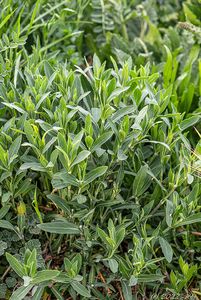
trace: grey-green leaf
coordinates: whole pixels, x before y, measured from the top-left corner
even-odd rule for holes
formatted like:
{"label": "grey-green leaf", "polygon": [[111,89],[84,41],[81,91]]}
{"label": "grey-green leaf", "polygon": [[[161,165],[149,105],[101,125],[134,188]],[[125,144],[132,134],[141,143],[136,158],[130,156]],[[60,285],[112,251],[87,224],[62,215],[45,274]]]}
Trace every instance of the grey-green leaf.
{"label": "grey-green leaf", "polygon": [[169,263],[172,261],[173,255],[173,251],[171,246],[168,242],[168,241],[161,237],[159,237],[159,242],[163,253],[166,259]]}
{"label": "grey-green leaf", "polygon": [[185,220],[179,222],[174,225],[174,227],[178,227],[191,224],[197,223],[201,222],[201,213],[196,213],[198,214],[194,214],[186,218],[185,219]]}
{"label": "grey-green leaf", "polygon": [[61,198],[61,197],[58,196],[53,194],[50,194],[46,197],[49,199],[59,208],[65,212],[68,213],[69,211],[69,206],[66,200]]}
{"label": "grey-green leaf", "polygon": [[52,181],[53,188],[57,189],[61,189],[67,187],[71,185],[74,186],[79,186],[79,183],[77,179],[74,175],[70,174],[69,174],[64,170],[55,174],[54,175]]}
{"label": "grey-green leaf", "polygon": [[16,232],[16,229],[15,228],[9,221],[5,220],[0,220],[0,228],[2,228],[14,231]]}
{"label": "grey-green leaf", "polygon": [[23,300],[25,297],[33,287],[35,285],[31,284],[26,287],[23,286],[17,289],[12,295],[10,299],[11,300]]}
{"label": "grey-green leaf", "polygon": [[6,215],[10,208],[10,205],[4,205],[0,210],[0,219],[1,219]]}
{"label": "grey-green leaf", "polygon": [[14,140],[9,149],[9,159],[10,159],[15,155],[17,155],[21,144],[22,138],[21,134],[20,136],[19,136]]}
{"label": "grey-green leaf", "polygon": [[79,230],[78,226],[72,223],[59,221],[54,221],[56,222],[52,222],[40,224],[38,226],[40,229],[50,233],[63,234],[71,234],[75,235],[76,234],[80,234],[80,230]]}
{"label": "grey-green leaf", "polygon": [[112,137],[113,133],[114,132],[111,131],[103,133],[100,137],[97,138],[91,148],[91,152],[93,152],[97,150],[98,149]]}
{"label": "grey-green leaf", "polygon": [[90,183],[96,179],[97,178],[103,175],[104,175],[108,168],[107,166],[100,166],[102,167],[98,167],[91,171],[87,174],[86,174],[84,182],[84,186],[88,185]]}
{"label": "grey-green leaf", "polygon": [[91,295],[87,288],[80,283],[81,282],[75,281],[73,281],[72,280],[71,285],[73,288],[78,294],[84,296],[82,297],[90,298],[91,296]]}
{"label": "grey-green leaf", "polygon": [[91,153],[91,152],[87,150],[84,150],[80,152],[77,156],[73,162],[71,166],[76,166],[74,165],[78,164],[87,158]]}
{"label": "grey-green leaf", "polygon": [[24,277],[22,276],[26,276],[26,274],[23,267],[22,263],[17,260],[14,256],[8,253],[6,253],[6,258],[9,263],[10,267],[22,278]]}
{"label": "grey-green leaf", "polygon": [[54,270],[44,270],[37,272],[37,273],[34,277],[32,281],[32,284],[40,284],[41,282],[48,281],[55,279],[60,273],[60,271]]}
{"label": "grey-green leaf", "polygon": [[113,273],[117,273],[118,269],[118,262],[114,259],[109,259],[108,261],[110,269]]}

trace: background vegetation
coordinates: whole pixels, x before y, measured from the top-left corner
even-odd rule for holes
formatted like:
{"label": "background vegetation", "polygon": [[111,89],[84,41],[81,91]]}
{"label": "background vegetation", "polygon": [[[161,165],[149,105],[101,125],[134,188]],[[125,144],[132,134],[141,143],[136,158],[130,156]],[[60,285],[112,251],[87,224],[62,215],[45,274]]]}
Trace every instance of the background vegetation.
{"label": "background vegetation", "polygon": [[0,5],[0,197],[0,260],[0,299],[14,299],[101,299],[200,299],[201,295],[201,240],[201,187],[200,183],[201,163],[201,60],[200,55],[201,33],[201,0],[177,1],[76,0],[70,1],[41,0],[35,1],[1,0]]}

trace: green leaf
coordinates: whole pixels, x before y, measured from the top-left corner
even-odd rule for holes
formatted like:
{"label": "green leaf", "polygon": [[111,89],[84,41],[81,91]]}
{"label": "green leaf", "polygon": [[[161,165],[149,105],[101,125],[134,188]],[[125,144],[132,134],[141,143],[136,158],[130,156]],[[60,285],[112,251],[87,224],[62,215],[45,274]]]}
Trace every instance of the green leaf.
{"label": "green leaf", "polygon": [[33,277],[32,284],[36,285],[42,283],[40,282],[49,281],[55,279],[60,273],[60,271],[54,270],[44,270],[37,272],[37,274]]}
{"label": "green leaf", "polygon": [[62,171],[57,173],[53,175],[52,183],[53,187],[53,188],[58,189],[62,189],[69,186],[79,186],[79,183],[77,179],[74,175],[70,174],[69,174],[64,170]]}
{"label": "green leaf", "polygon": [[167,59],[165,64],[164,67],[163,73],[164,81],[164,86],[167,87],[168,87],[169,84],[171,80],[172,74],[172,61],[173,63],[171,51],[169,49],[166,45],[164,45],[167,55]]}
{"label": "green leaf", "polygon": [[171,246],[164,238],[160,237],[159,238],[159,242],[163,253],[166,259],[169,263],[172,261],[173,255],[173,251]]}
{"label": "green leaf", "polygon": [[108,140],[112,137],[113,133],[112,131],[108,131],[110,132],[106,132],[101,135],[101,136],[96,139],[92,146],[90,150],[92,151],[90,152],[93,152],[100,148],[101,146],[107,142],[107,140]]}
{"label": "green leaf", "polygon": [[138,277],[138,282],[141,283],[146,283],[158,281],[162,282],[162,281],[164,277],[164,276],[156,274],[140,274]]}
{"label": "green leaf", "polygon": [[127,86],[129,87],[124,87],[116,88],[111,94],[107,100],[109,104],[109,102],[110,102],[115,98],[119,96],[129,89],[131,87]]}
{"label": "green leaf", "polygon": [[14,231],[16,232],[16,230],[14,226],[8,221],[4,220],[0,220],[0,228],[2,228]]}
{"label": "green leaf", "polygon": [[11,300],[23,300],[25,297],[30,291],[33,287],[35,285],[31,284],[25,287],[23,286],[17,289],[12,295],[10,299]]}
{"label": "green leaf", "polygon": [[96,179],[97,178],[103,175],[104,175],[108,168],[107,166],[100,166],[102,167],[98,167],[86,174],[84,181],[84,186],[88,185],[90,183]]}
{"label": "green leaf", "polygon": [[33,295],[32,300],[41,300],[42,298],[42,297],[45,287],[41,286],[43,287],[38,287],[34,294],[34,297]]}
{"label": "green leaf", "polygon": [[110,246],[110,243],[108,243],[108,236],[101,228],[97,227],[97,232],[99,236],[101,239],[105,244]]}
{"label": "green leaf", "polygon": [[91,152],[87,150],[84,150],[80,152],[77,156],[73,162],[71,166],[76,166],[74,165],[78,164],[87,158],[91,153]]}
{"label": "green leaf", "polygon": [[[135,108],[135,106],[133,105],[131,106],[129,106],[118,109],[112,116],[111,119],[113,123],[115,123],[119,121],[119,120],[125,116],[134,112]],[[110,125],[108,121],[105,126],[106,129],[110,127]]]}
{"label": "green leaf", "polygon": [[173,206],[173,205],[172,201],[168,200],[166,202],[166,222],[169,227],[171,227],[172,223]]}
{"label": "green leaf", "polygon": [[71,284],[72,287],[78,294],[84,296],[82,297],[90,298],[91,296],[90,291],[89,293],[88,289],[85,289],[87,288],[83,286],[80,282],[76,281],[72,281]]}
{"label": "green leaf", "polygon": [[53,194],[50,194],[46,197],[49,199],[59,208],[64,211],[64,212],[69,213],[69,206],[66,200],[61,198],[61,197],[58,196]]}
{"label": "green leaf", "polygon": [[125,281],[121,281],[123,295],[125,300],[131,300],[133,299],[132,294],[132,290],[130,286],[129,287],[129,282]]}
{"label": "green leaf", "polygon": [[47,152],[50,147],[54,144],[57,139],[57,137],[53,137],[45,146],[43,149],[42,154],[43,152],[43,154]]}
{"label": "green leaf", "polygon": [[123,240],[125,236],[126,232],[124,227],[121,227],[116,233],[116,239],[115,240],[117,248],[121,243]]}
{"label": "green leaf", "polygon": [[[52,291],[57,300],[64,300],[63,295],[62,297],[61,292],[59,292],[56,288],[52,287],[51,286],[51,291]],[[38,299],[39,300],[42,298]]]}
{"label": "green leaf", "polygon": [[37,225],[40,229],[50,233],[63,234],[71,234],[75,235],[76,234],[80,234],[80,230],[79,230],[78,226],[72,223],[59,221],[57,221],[53,222],[45,223]]}
{"label": "green leaf", "polygon": [[192,127],[194,125],[200,120],[200,116],[193,116],[189,118],[182,121],[180,125],[181,130],[183,131],[190,127]]}
{"label": "green leaf", "polygon": [[118,271],[118,262],[114,259],[109,259],[108,261],[110,269],[113,273],[117,273]]}
{"label": "green leaf", "polygon": [[198,214],[194,214],[186,218],[184,218],[186,219],[175,224],[174,223],[174,227],[178,227],[187,225],[201,222],[201,213],[196,213]]}
{"label": "green leaf", "polygon": [[1,219],[6,215],[10,208],[10,205],[4,205],[0,210],[0,219]]}
{"label": "green leaf", "polygon": [[21,143],[22,139],[22,136],[20,136],[16,138],[11,145],[9,149],[9,160],[11,160],[11,158],[15,155],[17,155],[20,148]]}
{"label": "green leaf", "polygon": [[9,263],[10,267],[22,278],[24,277],[22,276],[26,276],[26,274],[24,270],[23,264],[17,260],[14,256],[8,253],[6,253],[6,258]]}
{"label": "green leaf", "polygon": [[1,23],[0,24],[0,29],[3,28],[3,27],[9,20],[14,13],[15,11],[14,9],[12,12],[3,18],[1,19],[3,19]]}
{"label": "green leaf", "polygon": [[135,196],[138,197],[142,195],[148,188],[151,183],[151,178],[147,171],[148,171],[148,166],[146,165],[144,166],[142,166],[136,175],[136,176],[133,183],[133,191]]}
{"label": "green leaf", "polygon": [[8,107],[12,110],[14,109],[23,114],[26,114],[25,110],[22,109],[22,108],[17,105],[13,103],[2,102],[2,104]]}
{"label": "green leaf", "polygon": [[25,170],[30,169],[36,171],[43,172],[47,172],[46,168],[43,167],[40,163],[34,162],[27,162],[29,163],[25,163],[21,165],[20,170]]}

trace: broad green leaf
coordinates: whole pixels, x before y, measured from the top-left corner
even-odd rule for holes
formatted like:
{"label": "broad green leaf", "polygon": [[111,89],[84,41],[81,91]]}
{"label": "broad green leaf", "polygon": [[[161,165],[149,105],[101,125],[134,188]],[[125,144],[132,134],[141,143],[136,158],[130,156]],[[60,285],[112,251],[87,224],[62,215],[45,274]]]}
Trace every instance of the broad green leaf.
{"label": "broad green leaf", "polygon": [[[104,243],[110,247],[111,245],[111,244],[108,239],[109,238],[107,234],[100,228],[98,226],[97,231],[97,232],[99,236]],[[114,245],[114,240],[113,243]]]}
{"label": "broad green leaf", "polygon": [[11,300],[21,300],[25,299],[25,297],[30,291],[33,287],[35,285],[31,284],[26,287],[23,286],[17,289],[12,295],[10,299]]}
{"label": "broad green leaf", "polygon": [[123,295],[125,300],[131,300],[133,299],[132,294],[132,290],[130,286],[129,287],[129,282],[127,281],[123,281],[125,280],[121,281]]}
{"label": "broad green leaf", "polygon": [[132,286],[130,287],[137,285],[137,283],[138,279],[133,275],[132,274],[129,280],[129,286]]}
{"label": "broad green leaf", "polygon": [[117,247],[120,245],[123,240],[125,236],[126,232],[124,227],[123,227],[119,229],[118,230],[116,233],[116,239],[115,239]]}
{"label": "broad green leaf", "polygon": [[8,192],[3,194],[2,197],[1,202],[2,200],[2,204],[4,204],[8,202],[9,202],[10,198],[11,198],[12,194],[9,190]]}
{"label": "broad green leaf", "polygon": [[[111,119],[113,123],[115,123],[119,121],[119,120],[125,116],[134,112],[135,108],[135,106],[133,105],[131,106],[129,106],[118,109],[112,116]],[[106,129],[110,127],[109,122],[107,122],[105,126]]]}
{"label": "broad green leaf", "polygon": [[26,276],[26,274],[24,270],[23,264],[17,260],[14,256],[8,253],[6,253],[6,258],[9,263],[10,267],[22,278],[24,277],[22,276]]}
{"label": "broad green leaf", "polygon": [[49,281],[55,279],[60,273],[60,271],[54,270],[44,270],[37,272],[37,274],[33,277],[32,282],[32,284],[37,284],[35,285],[42,283],[40,282]]}
{"label": "broad green leaf", "polygon": [[21,165],[20,169],[23,170],[31,169],[32,170],[42,172],[47,172],[46,168],[41,165],[40,163],[34,162],[27,162],[29,163],[25,163]]}
{"label": "broad green leaf", "polygon": [[8,221],[4,220],[0,220],[0,228],[2,228],[14,231],[16,232],[16,230],[14,226]]}
{"label": "broad green leaf", "polygon": [[91,296],[91,295],[87,288],[80,283],[81,282],[76,281],[72,281],[71,284],[72,287],[78,294],[84,296],[82,297],[90,298]]}
{"label": "broad green leaf", "polygon": [[64,211],[64,212],[69,213],[69,206],[66,200],[61,198],[61,197],[58,196],[53,194],[50,194],[46,197],[49,199],[59,208]]}
{"label": "broad green leaf", "polygon": [[182,121],[180,125],[181,130],[183,131],[190,127],[191,127],[197,123],[201,118],[199,115],[194,115],[196,116],[193,116],[189,118]]}
{"label": "broad green leaf", "polygon": [[15,155],[17,155],[21,144],[22,138],[22,136],[18,136],[13,142],[10,147],[9,150],[9,159],[10,159]]}
{"label": "broad green leaf", "polygon": [[109,104],[109,102],[110,102],[115,98],[119,96],[129,89],[130,87],[128,86],[126,87],[116,88],[111,94],[107,100]]}
{"label": "broad green leaf", "polygon": [[110,269],[113,273],[117,273],[118,271],[118,262],[114,259],[109,259],[108,261]]}
{"label": "broad green leaf", "polygon": [[43,149],[42,154],[43,152],[43,154],[47,152],[52,145],[56,142],[57,138],[58,137],[54,137],[48,142],[47,143]]}
{"label": "broad green leaf", "polygon": [[56,222],[52,222],[40,224],[38,226],[40,229],[50,233],[63,234],[80,234],[80,230],[79,230],[78,226],[72,223],[59,221],[54,221]]}
{"label": "broad green leaf", "polygon": [[171,246],[164,238],[160,237],[159,238],[159,242],[163,253],[166,259],[169,263],[172,261],[173,253],[172,247]]}
{"label": "broad green leaf", "polygon": [[194,214],[186,218],[182,221],[178,222],[179,223],[174,224],[174,227],[178,227],[187,225],[196,223],[200,223],[201,221],[201,213],[196,213],[198,214]]}
{"label": "broad green leaf", "polygon": [[84,186],[85,186],[92,182],[97,178],[105,174],[108,168],[107,166],[100,166],[102,167],[98,167],[86,174],[84,181]]}
{"label": "broad green leaf", "polygon": [[62,171],[57,173],[53,175],[52,183],[53,187],[53,188],[58,189],[62,189],[69,186],[79,186],[79,183],[77,179],[74,175],[68,173],[64,170]]}
{"label": "broad green leaf", "polygon": [[136,176],[133,183],[133,191],[135,196],[138,197],[142,195],[148,188],[151,183],[151,177],[152,176],[148,175],[147,169],[148,171],[148,166],[146,165],[144,166],[142,166],[136,175]]}
{"label": "broad green leaf", "polygon": [[34,297],[33,295],[32,300],[41,300],[42,298],[42,296],[44,292],[45,287],[41,286],[43,287],[38,287],[34,294]]}
{"label": "broad green leaf", "polygon": [[100,148],[103,144],[104,144],[112,137],[113,133],[112,131],[108,131],[110,132],[106,132],[101,135],[101,136],[96,139],[92,146],[90,150],[92,151],[90,152],[93,152]]}
{"label": "broad green leaf", "polygon": [[10,205],[4,205],[0,210],[0,219],[1,219],[6,215],[10,208]]}
{"label": "broad green leaf", "polygon": [[71,166],[76,166],[74,165],[78,164],[87,158],[91,153],[91,152],[87,150],[84,150],[80,152],[77,156],[73,162]]}
{"label": "broad green leaf", "polygon": [[23,114],[26,114],[25,110],[24,110],[20,107],[17,105],[13,103],[2,102],[2,104],[8,107],[13,110],[14,109]]}

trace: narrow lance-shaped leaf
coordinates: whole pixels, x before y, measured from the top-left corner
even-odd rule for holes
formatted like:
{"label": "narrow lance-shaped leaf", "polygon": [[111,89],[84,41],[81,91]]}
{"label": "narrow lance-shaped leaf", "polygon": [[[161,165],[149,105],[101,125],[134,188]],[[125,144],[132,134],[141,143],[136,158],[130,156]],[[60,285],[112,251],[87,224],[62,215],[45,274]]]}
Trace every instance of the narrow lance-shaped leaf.
{"label": "narrow lance-shaped leaf", "polygon": [[164,238],[160,237],[159,238],[159,242],[163,253],[166,259],[169,263],[172,261],[173,253],[172,247],[171,246]]}
{"label": "narrow lance-shaped leaf", "polygon": [[62,171],[55,174],[54,175],[52,181],[53,188],[57,189],[61,189],[72,185],[73,186],[79,186],[79,182],[75,176],[66,172],[65,170]]}
{"label": "narrow lance-shaped leaf", "polygon": [[196,213],[198,214],[194,214],[186,218],[182,221],[178,222],[179,223],[174,224],[174,227],[178,227],[192,224],[196,223],[200,223],[201,221],[201,213]]}
{"label": "narrow lance-shaped leaf", "polygon": [[103,167],[99,167],[93,170],[86,174],[84,181],[84,186],[85,186],[92,182],[97,178],[103,175],[104,175],[108,168],[107,166],[101,166]]}
{"label": "narrow lance-shaped leaf", "polygon": [[34,277],[32,281],[32,284],[40,284],[41,282],[48,281],[55,279],[60,273],[60,271],[54,270],[44,270],[37,272],[37,273]]}
{"label": "narrow lance-shaped leaf", "polygon": [[50,233],[63,234],[80,234],[80,232],[79,227],[72,223],[59,221],[54,221],[56,222],[52,222],[40,224],[38,226],[40,229]]}
{"label": "narrow lance-shaped leaf", "polygon": [[60,197],[56,195],[52,194],[48,195],[47,198],[51,200],[56,206],[65,212],[68,213],[70,212],[68,202],[64,199],[63,199]]}
{"label": "narrow lance-shaped leaf", "polygon": [[76,292],[84,297],[88,298],[92,297],[91,296],[90,292],[86,289],[87,288],[83,286],[80,282],[76,281],[77,282],[73,281],[72,280],[71,285]]}
{"label": "narrow lance-shaped leaf", "polygon": [[110,132],[106,132],[101,135],[101,136],[96,139],[92,146],[90,150],[92,151],[90,152],[93,152],[97,150],[99,148],[104,144],[112,137],[113,133],[112,131],[108,131]]}
{"label": "narrow lance-shaped leaf", "polygon": [[10,299],[11,300],[23,300],[25,297],[30,291],[33,287],[34,286],[33,284],[29,284],[29,285],[25,287],[26,286],[23,286],[17,289],[12,295]]}
{"label": "narrow lance-shaped leaf", "polygon": [[78,164],[87,158],[91,153],[91,152],[87,150],[84,150],[80,152],[73,162],[71,166],[74,166]]}
{"label": "narrow lance-shaped leaf", "polygon": [[21,262],[20,262],[12,255],[8,253],[6,253],[6,258],[9,263],[9,264],[14,271],[22,278],[24,277],[22,276],[26,276],[26,274],[24,270],[24,268]]}
{"label": "narrow lance-shaped leaf", "polygon": [[0,219],[1,219],[6,215],[10,208],[10,205],[4,205],[0,210]]}
{"label": "narrow lance-shaped leaf", "polygon": [[9,150],[9,159],[10,159],[15,155],[17,155],[21,144],[22,138],[22,136],[18,136],[13,142],[10,147]]}

